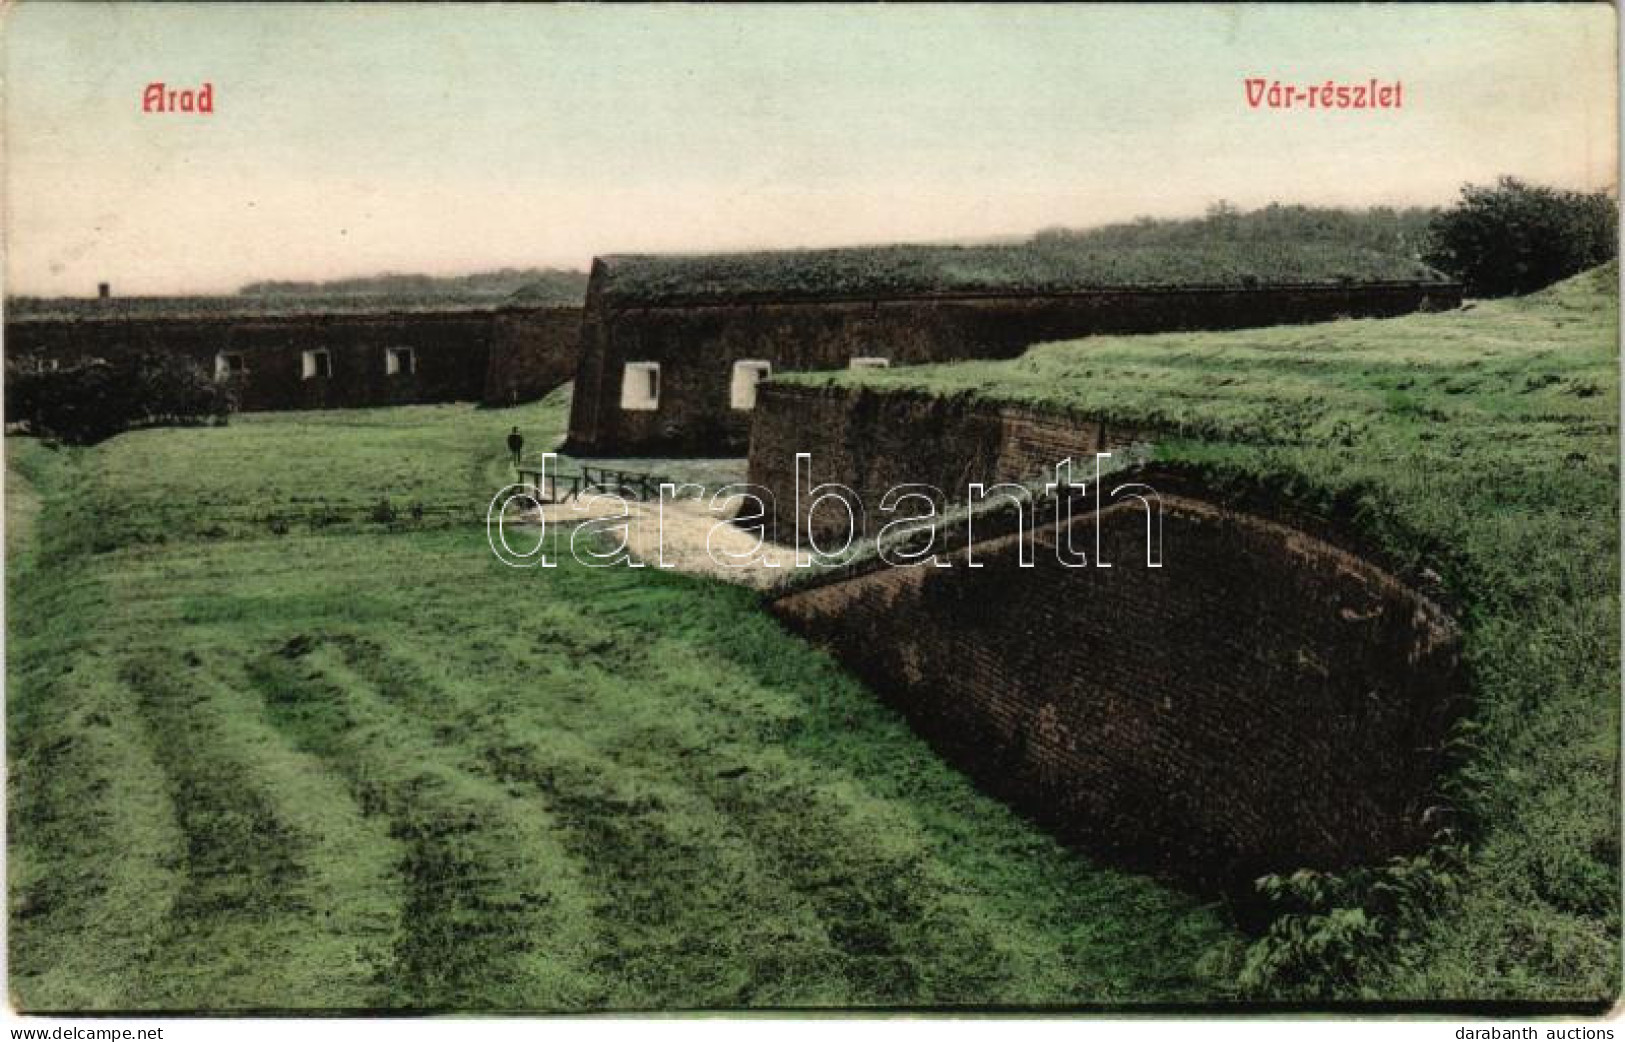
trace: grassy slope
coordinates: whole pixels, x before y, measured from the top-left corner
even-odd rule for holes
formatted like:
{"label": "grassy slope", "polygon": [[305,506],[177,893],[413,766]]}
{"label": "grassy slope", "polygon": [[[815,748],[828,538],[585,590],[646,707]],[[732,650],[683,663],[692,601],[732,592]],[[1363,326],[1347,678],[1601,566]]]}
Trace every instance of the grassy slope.
{"label": "grassy slope", "polygon": [[[503,1009],[896,1003],[1051,1003],[1171,1000],[1222,996],[1239,946],[1218,911],[1145,880],[1095,868],[978,793],[829,661],[780,631],[742,590],[640,569],[513,571],[494,560],[472,518],[504,478],[502,434],[518,422],[537,447],[563,432],[563,400],[489,413],[459,406],[242,417],[223,429],[141,431],[88,450],[49,450],[26,438],[6,443],[12,512],[7,659],[12,1000],[25,1008],[337,1008],[415,1006]],[[382,496],[425,507],[421,521],[372,519]]]}
{"label": "grassy slope", "polygon": [[1611,265],[1524,299],[1481,303],[1454,313],[1228,333],[1109,338],[1041,346],[1018,360],[789,377],[797,382],[851,384],[1016,401],[1167,429],[1158,457],[1195,466],[1218,482],[1261,483],[1362,529],[1403,561],[1438,571],[1461,605],[1479,705],[1461,795],[1479,825],[1462,894],[1420,941],[1401,946],[1359,983],[1386,997],[1595,998],[1619,993],[1619,490],[1616,272]]}

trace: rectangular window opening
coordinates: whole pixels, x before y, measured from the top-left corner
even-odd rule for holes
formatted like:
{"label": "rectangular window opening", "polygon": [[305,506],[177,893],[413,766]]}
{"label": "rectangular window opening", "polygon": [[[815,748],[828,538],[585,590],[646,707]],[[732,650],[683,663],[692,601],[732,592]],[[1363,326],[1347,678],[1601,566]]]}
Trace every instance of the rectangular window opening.
{"label": "rectangular window opening", "polygon": [[651,411],[658,409],[660,388],[660,367],[658,363],[646,362],[627,363],[623,372],[621,404],[622,410]]}
{"label": "rectangular window opening", "polygon": [[302,378],[306,380],[321,378],[330,378],[332,374],[330,355],[328,351],[324,349],[302,351]]}
{"label": "rectangular window opening", "polygon": [[771,376],[771,363],[760,360],[742,360],[734,362],[730,392],[730,402],[733,409],[740,410],[753,410],[756,403],[757,385]]}
{"label": "rectangular window opening", "polygon": [[415,357],[412,349],[404,347],[386,348],[385,362],[386,368],[386,375],[409,375],[415,372]]}

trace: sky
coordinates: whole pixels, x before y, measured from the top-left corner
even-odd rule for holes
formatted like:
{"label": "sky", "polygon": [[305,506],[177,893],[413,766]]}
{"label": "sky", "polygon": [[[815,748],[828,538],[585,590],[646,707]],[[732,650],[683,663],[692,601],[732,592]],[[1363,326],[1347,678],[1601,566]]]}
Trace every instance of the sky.
{"label": "sky", "polygon": [[[1274,202],[1352,206],[1449,204],[1463,186],[1510,174],[1568,188],[1614,187],[1617,163],[1617,16],[1609,5],[781,6],[731,7],[59,4],[26,0],[4,9],[4,217],[7,293],[91,295],[102,280],[122,294],[226,292],[258,278],[317,279],[391,271],[457,273],[511,266],[587,267],[593,255],[615,252],[680,252],[975,238],[1200,212],[1220,198],[1248,209]],[[1242,85],[1251,76],[1297,83],[1402,81],[1403,108],[1364,112],[1249,109]],[[212,115],[143,113],[142,88],[155,81],[177,88],[212,84]]]}

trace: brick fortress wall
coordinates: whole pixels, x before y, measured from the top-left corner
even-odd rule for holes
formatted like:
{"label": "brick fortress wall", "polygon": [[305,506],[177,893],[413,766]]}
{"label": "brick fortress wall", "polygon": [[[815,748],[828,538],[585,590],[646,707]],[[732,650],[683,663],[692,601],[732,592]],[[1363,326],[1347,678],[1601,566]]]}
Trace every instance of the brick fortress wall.
{"label": "brick fortress wall", "polygon": [[[745,359],[769,362],[775,373],[846,368],[853,357],[885,357],[894,365],[1015,356],[1033,344],[1100,334],[1239,328],[1322,321],[1344,316],[1391,316],[1426,308],[1453,308],[1461,303],[1461,286],[1441,283],[1117,290],[1043,295],[997,295],[869,300],[754,300],[638,305],[606,299],[595,284],[589,290],[582,340],[582,358],[572,409],[569,446],[577,454],[690,453],[727,455],[744,452],[750,434],[752,413],[731,407],[732,364]],[[661,387],[657,409],[622,410],[621,385],[627,363],[659,363]]]}
{"label": "brick fortress wall", "polygon": [[[843,483],[855,493],[863,512],[859,535],[872,535],[888,521],[908,514],[882,515],[879,503],[887,490],[907,482],[939,488],[949,503],[962,501],[968,485],[1030,480],[1052,474],[1056,463],[1069,457],[1075,461],[1074,480],[1092,480],[1095,452],[1122,452],[1134,444],[1152,440],[1151,431],[1052,414],[1017,406],[968,406],[962,400],[921,393],[777,385],[760,388],[750,447],[748,480],[771,493],[769,532],[781,543],[794,538],[796,453],[811,454],[809,487],[827,482]],[[826,539],[848,526],[847,514],[835,503],[825,503],[810,518],[813,538]]]}
{"label": "brick fortress wall", "polygon": [[507,309],[497,313],[489,356],[489,362],[480,398],[485,405],[504,406],[538,399],[573,379],[579,362],[582,310],[578,307],[549,307],[545,308]]}
{"label": "brick fortress wall", "polygon": [[[1094,554],[1093,513],[1040,528],[1032,568],[1017,567],[1017,535],[1005,535],[944,555],[953,567],[884,568],[780,598],[771,609],[791,628],[824,645],[901,712],[942,754],[988,789],[1095,854],[1132,867],[1244,892],[1260,873],[1378,862],[1428,841],[1425,818],[1445,731],[1463,706],[1457,630],[1439,608],[1372,564],[1314,535],[1188,496],[1164,494],[1164,564],[1145,567],[1145,512],[1130,501],[1108,506],[1101,516],[1102,556],[1113,568],[1064,568],[1054,560],[1054,541],[1070,527],[1072,545]],[[968,552],[983,566],[965,567]]]}
{"label": "brick fortress wall", "polygon": [[[497,310],[404,311],[385,313],[112,318],[33,318],[6,322],[5,348],[10,357],[39,356],[68,364],[81,359],[140,353],[178,354],[213,374],[218,353],[240,354],[245,371],[231,377],[243,411],[335,408],[477,400],[498,406],[534,399],[572,378],[577,359],[579,308],[508,308]],[[304,378],[303,351],[324,348],[330,356],[331,376]],[[387,373],[384,354],[388,348],[410,348],[414,359],[411,372]]]}
{"label": "brick fortress wall", "polygon": [[[772,610],[791,628],[822,644],[903,713],[943,754],[989,789],[1094,852],[1130,865],[1248,893],[1251,879],[1266,872],[1372,863],[1425,845],[1432,827],[1424,821],[1446,731],[1466,705],[1457,628],[1439,604],[1326,523],[1253,496],[1244,508],[1216,501],[1191,474],[1153,466],[1106,483],[1143,482],[1160,492],[1163,508],[1162,568],[1146,567],[1146,512],[1126,497],[1101,513],[1101,547],[1111,569],[1061,567],[1053,549],[1062,532],[1095,561],[1094,489],[1070,522],[1043,506],[1031,568],[1020,568],[1009,516],[988,519],[967,549],[963,521],[946,529],[938,550],[953,567],[857,566],[777,599]],[[905,483],[933,484],[957,500],[971,481],[990,485],[1046,475],[1060,458],[1075,458],[1074,479],[1093,482],[1091,455],[1154,439],[1154,432],[1030,409],[913,393],[780,385],[762,389],[748,477],[771,493],[777,539],[793,539],[794,453],[812,453],[812,481],[850,485],[864,504],[869,535],[892,518],[876,510],[883,490]],[[844,510],[813,518],[815,536],[847,523]]]}

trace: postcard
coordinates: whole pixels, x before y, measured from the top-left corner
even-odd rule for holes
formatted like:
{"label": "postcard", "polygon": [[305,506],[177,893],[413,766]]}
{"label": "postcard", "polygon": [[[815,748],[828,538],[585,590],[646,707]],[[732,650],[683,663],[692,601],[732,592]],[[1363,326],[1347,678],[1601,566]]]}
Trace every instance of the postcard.
{"label": "postcard", "polygon": [[[1618,11],[1596,4],[579,5],[23,3],[4,9],[5,706],[8,1001],[16,1027],[163,1039],[151,1018],[367,1015],[1072,1016],[1442,1015],[1409,1029],[1460,1038],[1607,1038],[1621,983]],[[432,1020],[416,1032],[479,1032],[485,1022]]]}

